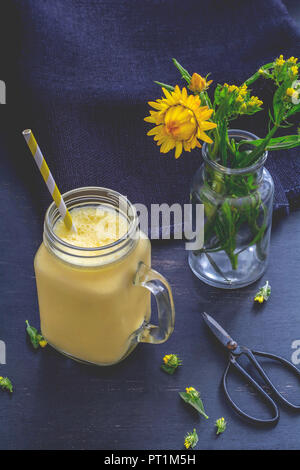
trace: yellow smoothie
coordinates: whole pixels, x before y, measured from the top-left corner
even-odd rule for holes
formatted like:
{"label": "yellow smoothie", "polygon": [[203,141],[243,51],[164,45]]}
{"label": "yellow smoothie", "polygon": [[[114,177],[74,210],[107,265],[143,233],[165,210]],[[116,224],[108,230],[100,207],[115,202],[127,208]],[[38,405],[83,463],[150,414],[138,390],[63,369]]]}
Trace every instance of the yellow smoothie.
{"label": "yellow smoothie", "polygon": [[[34,264],[36,276],[42,333],[49,343],[59,350],[81,360],[103,365],[116,362],[123,358],[131,347],[134,332],[140,328],[144,321],[150,319],[150,292],[142,287],[133,285],[133,280],[140,261],[150,266],[150,242],[142,232],[135,244],[129,251],[124,249],[117,253],[113,247],[105,250],[107,256],[86,257],[73,259],[65,253],[56,252],[52,253],[43,242],[36,255]],[[115,242],[127,232],[127,220],[113,209],[109,209],[105,206],[89,206],[76,208],[71,211],[73,222],[77,229],[77,233],[68,231],[60,218],[53,228],[57,237],[75,247],[95,248],[104,247]],[[100,252],[89,251],[92,256]]]}

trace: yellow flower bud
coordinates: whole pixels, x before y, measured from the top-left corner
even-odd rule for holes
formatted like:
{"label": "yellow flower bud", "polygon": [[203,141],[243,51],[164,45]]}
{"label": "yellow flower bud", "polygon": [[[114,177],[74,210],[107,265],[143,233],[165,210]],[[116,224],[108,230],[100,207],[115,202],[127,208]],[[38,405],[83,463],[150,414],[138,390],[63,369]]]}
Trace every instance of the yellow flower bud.
{"label": "yellow flower bud", "polygon": [[296,58],[292,56],[287,60],[287,62],[296,64],[298,62],[298,58]]}
{"label": "yellow flower bud", "polygon": [[194,92],[201,92],[207,89],[212,82],[212,80],[208,81],[200,75],[196,73],[195,72],[192,76],[189,86],[189,89]]}
{"label": "yellow flower bud", "polygon": [[279,58],[276,59],[275,64],[280,67],[282,67],[284,65],[285,61],[283,58],[283,55],[280,55]]}
{"label": "yellow flower bud", "polygon": [[292,75],[296,76],[298,73],[298,66],[294,65],[295,66],[292,66],[290,70],[291,70],[292,74]]}
{"label": "yellow flower bud", "polygon": [[259,295],[255,297],[254,300],[255,301],[257,301],[259,303],[263,303],[264,299],[265,298],[261,295]]}

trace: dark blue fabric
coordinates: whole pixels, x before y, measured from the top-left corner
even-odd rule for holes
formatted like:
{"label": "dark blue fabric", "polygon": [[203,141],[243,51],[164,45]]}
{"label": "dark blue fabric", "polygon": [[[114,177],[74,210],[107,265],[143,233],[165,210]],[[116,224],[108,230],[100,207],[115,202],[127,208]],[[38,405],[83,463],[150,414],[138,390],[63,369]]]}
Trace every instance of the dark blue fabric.
{"label": "dark blue fabric", "polygon": [[[1,157],[9,160],[23,185],[32,194],[32,201],[41,218],[50,199],[31,160],[21,134],[23,128],[32,128],[62,191],[85,185],[96,185],[110,187],[127,195],[132,202],[146,203],[181,202],[188,201],[189,183],[201,160],[200,151],[196,150],[175,161],[173,154],[162,155],[151,138],[145,135],[150,126],[142,120],[148,113],[147,101],[161,96],[161,91],[153,82],[159,80],[168,83],[180,82],[178,74],[171,61],[174,56],[192,72],[196,71],[204,76],[211,71],[214,85],[218,82],[241,83],[260,66],[281,54],[298,56],[300,33],[281,0],[229,0],[225,1],[175,0],[60,0],[12,0],[2,18],[4,35],[0,43],[3,47],[2,76],[7,82],[7,108],[6,125],[1,130]],[[275,179],[276,187],[275,208],[288,211],[290,200],[300,195],[300,168],[299,149],[271,155],[267,165]],[[265,113],[237,122],[233,126],[248,129],[263,137],[267,121]],[[271,92],[262,81],[255,86],[255,92],[268,102]]]}

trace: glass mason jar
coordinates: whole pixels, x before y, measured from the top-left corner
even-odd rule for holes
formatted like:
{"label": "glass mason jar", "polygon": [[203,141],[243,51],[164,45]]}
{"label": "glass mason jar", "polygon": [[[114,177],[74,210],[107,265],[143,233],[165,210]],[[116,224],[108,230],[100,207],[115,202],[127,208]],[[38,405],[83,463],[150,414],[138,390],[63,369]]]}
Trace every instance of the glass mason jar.
{"label": "glass mason jar", "polygon": [[[120,217],[125,217],[128,224],[127,233],[112,244],[94,248],[85,248],[72,245],[59,238],[54,231],[55,224],[60,216],[57,208],[53,202],[48,209],[45,216],[43,241],[36,254],[34,264],[35,269],[42,334],[52,347],[76,360],[101,365],[111,365],[125,358],[139,342],[161,343],[167,340],[173,331],[175,313],[171,289],[164,277],[150,268],[151,258],[151,245],[146,235],[140,231],[137,214],[131,203],[123,196],[115,191],[98,187],[85,187],[66,192],[63,197],[69,210],[94,206],[116,211]],[[151,309],[150,292],[155,296],[158,312],[158,326],[150,324]]]}
{"label": "glass mason jar", "polygon": [[[189,265],[196,276],[207,284],[217,287],[230,289],[244,287],[254,282],[264,274],[267,266],[272,218],[274,186],[270,173],[263,167],[267,157],[266,151],[255,164],[245,168],[235,169],[222,166],[218,161],[210,158],[207,144],[203,144],[202,153],[204,161],[193,179],[191,190],[191,201],[196,204],[204,204],[204,243],[202,249],[190,252],[189,257]],[[229,130],[229,138],[238,141],[259,139],[254,134],[240,130]]]}

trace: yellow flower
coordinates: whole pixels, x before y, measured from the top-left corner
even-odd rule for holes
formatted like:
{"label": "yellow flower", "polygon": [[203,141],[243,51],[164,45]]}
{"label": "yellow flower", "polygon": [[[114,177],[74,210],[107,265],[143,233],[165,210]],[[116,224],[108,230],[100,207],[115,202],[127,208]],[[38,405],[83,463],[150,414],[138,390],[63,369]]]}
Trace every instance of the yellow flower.
{"label": "yellow flower", "polygon": [[186,151],[190,151],[196,147],[202,148],[198,140],[199,139],[208,143],[212,143],[212,139],[204,132],[206,131],[215,128],[216,124],[207,120],[212,116],[213,110],[201,105],[199,96],[188,95],[185,87],[181,91],[177,84],[173,92],[169,92],[163,88],[165,97],[149,103],[156,111],[150,110],[150,116],[146,117],[145,121],[156,124],[157,125],[146,134],[150,136],[153,135],[155,140],[160,148],[160,153],[166,153],[175,148],[175,159],[181,155],[183,149]]}
{"label": "yellow flower", "polygon": [[275,64],[280,67],[284,65],[285,61],[283,58],[283,55],[280,55],[279,58],[276,59]]}
{"label": "yellow flower", "polygon": [[264,74],[265,72],[261,67],[258,71],[259,74]]}
{"label": "yellow flower", "polygon": [[246,95],[248,90],[247,91],[247,86],[248,85],[244,84],[239,88],[239,93],[241,96],[245,96]]}
{"label": "yellow flower", "polygon": [[224,87],[226,87],[230,93],[234,91],[239,91],[239,87],[238,87],[235,85],[229,85],[226,83],[224,83]]}
{"label": "yellow flower", "polygon": [[227,423],[226,422],[224,418],[224,417],[217,419],[215,424],[217,428],[217,435],[218,435],[224,432],[226,428]]}
{"label": "yellow flower", "polygon": [[39,345],[44,348],[48,343],[47,342],[47,341],[43,339],[44,340],[40,340],[39,342]]}
{"label": "yellow flower", "polygon": [[259,98],[255,96],[251,96],[250,101],[249,99],[248,105],[252,106],[252,107],[256,106],[257,107],[261,106],[263,103],[264,102],[259,99]]}
{"label": "yellow flower", "polygon": [[292,96],[294,94],[295,90],[296,89],[291,88],[287,88],[286,93],[287,96]]}
{"label": "yellow flower", "polygon": [[163,359],[164,363],[167,364],[169,360],[170,360],[172,355],[170,353],[169,355],[165,355]]}
{"label": "yellow flower", "polygon": [[257,295],[254,299],[254,301],[256,301],[260,303],[263,303],[264,301],[264,297],[261,295]]}
{"label": "yellow flower", "polygon": [[186,393],[190,393],[196,391],[194,387],[187,387],[186,389]]}
{"label": "yellow flower", "polygon": [[185,439],[184,445],[186,449],[189,449],[191,447],[191,443],[189,438],[187,436]]}
{"label": "yellow flower", "polygon": [[193,432],[189,432],[185,437],[184,445],[186,449],[194,448],[198,442],[198,436],[196,431],[194,428]]}
{"label": "yellow flower", "polygon": [[292,66],[290,70],[291,70],[292,74],[292,75],[296,76],[298,73],[298,66],[294,65],[295,66]]}
{"label": "yellow flower", "polygon": [[293,57],[290,57],[287,61],[287,62],[296,64],[298,62],[298,58],[296,58],[292,56]]}
{"label": "yellow flower", "polygon": [[189,89],[194,92],[201,92],[208,89],[209,85],[213,82],[213,80],[205,81],[207,80],[200,75],[196,73],[195,72],[192,76],[191,81],[190,79]]}

